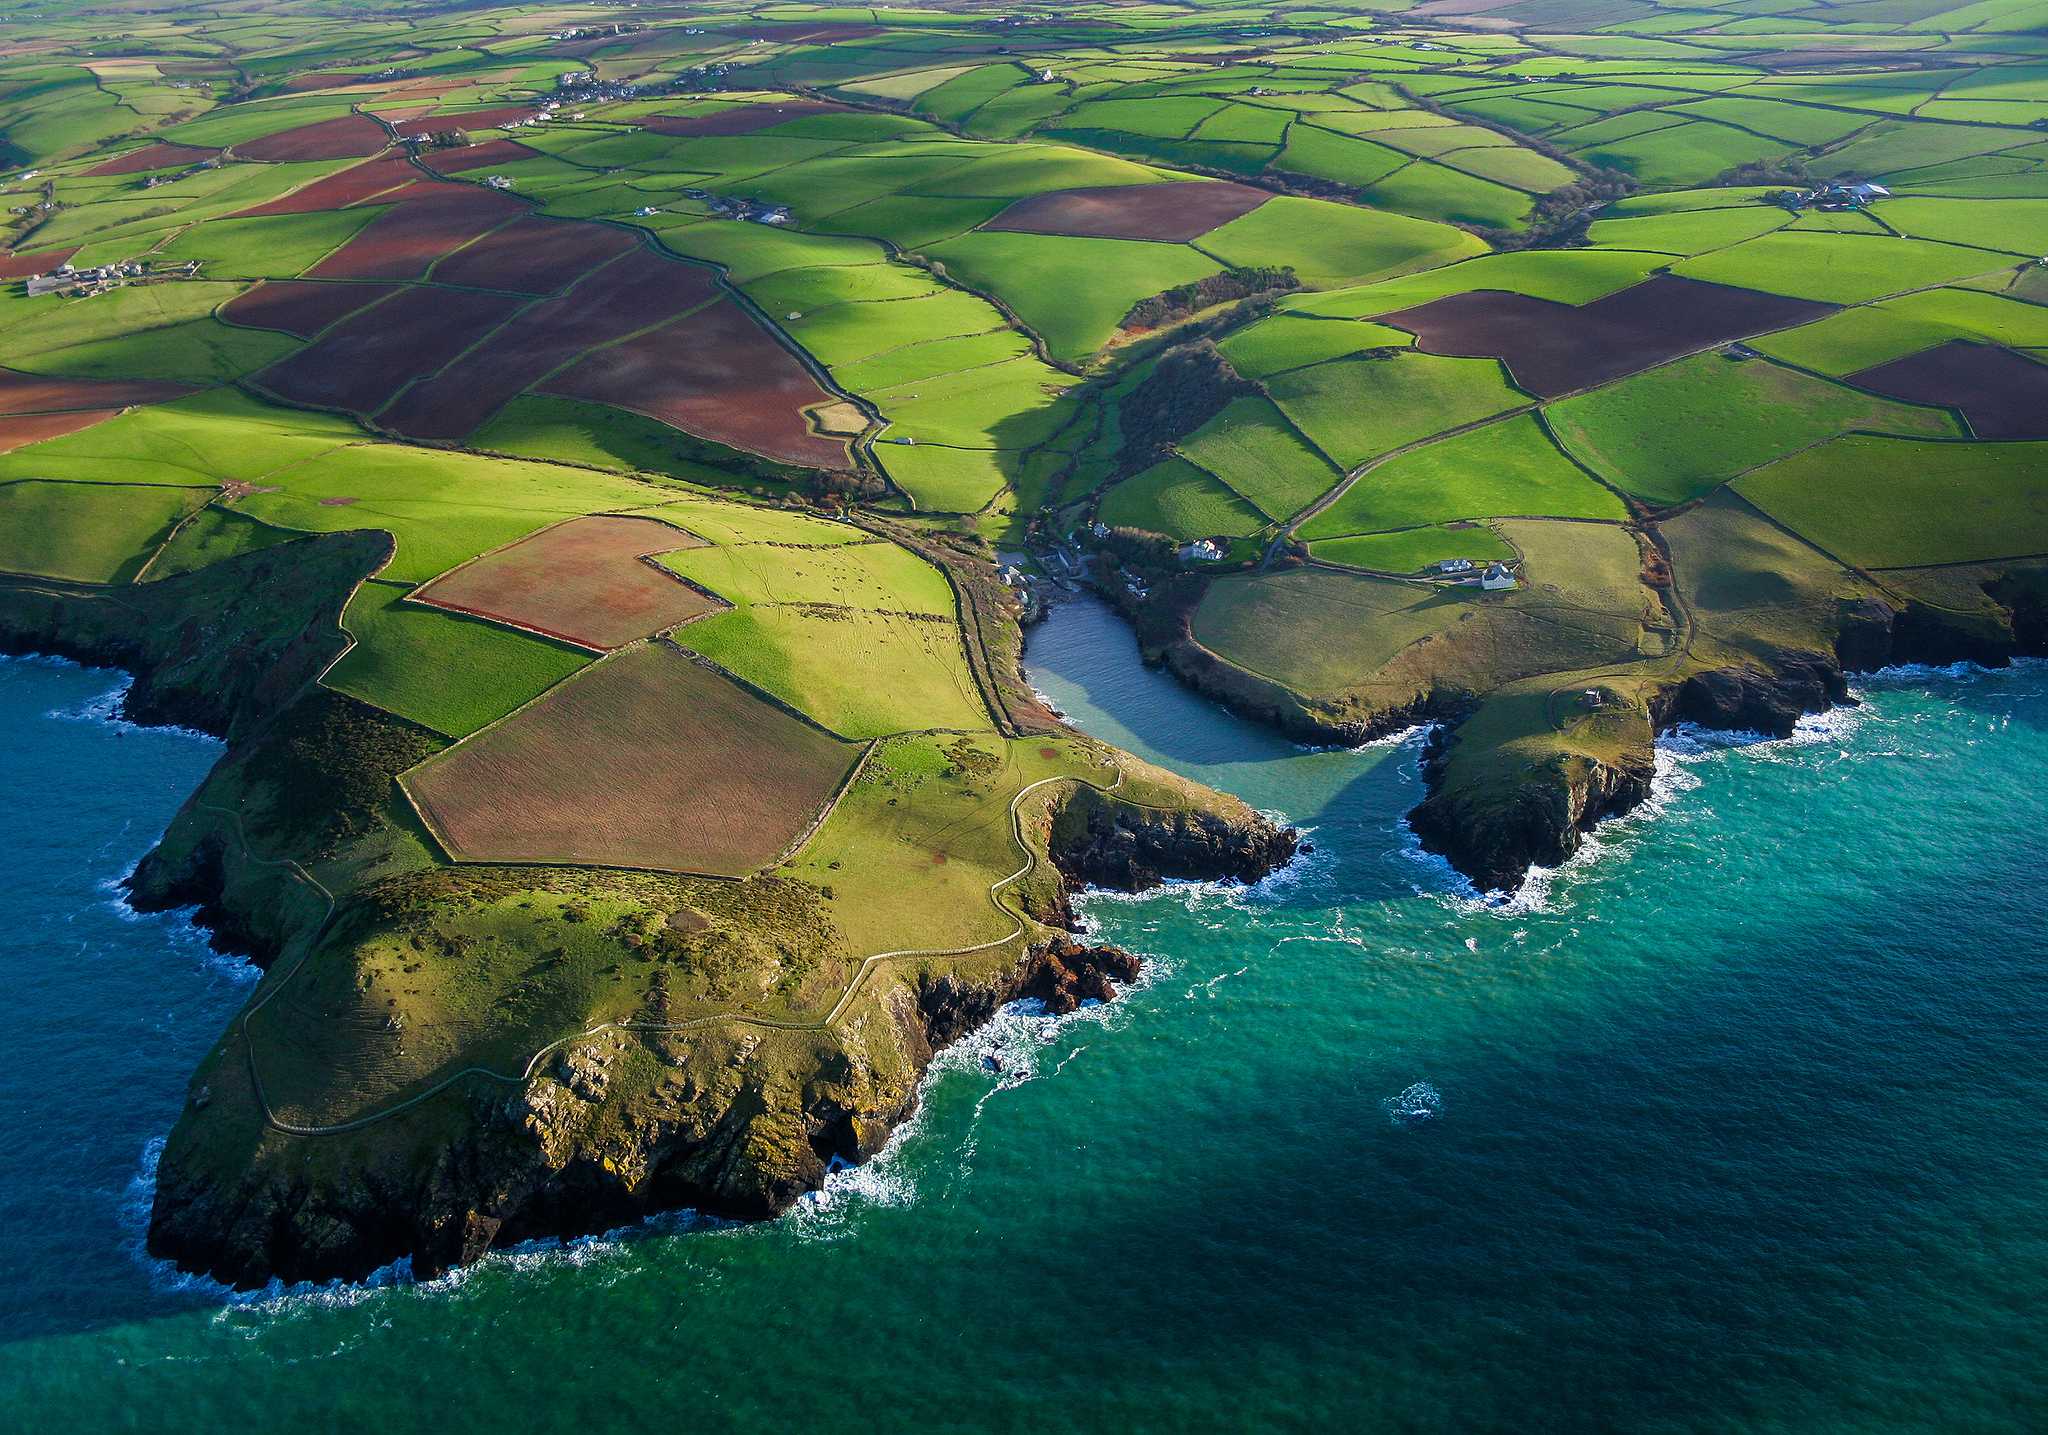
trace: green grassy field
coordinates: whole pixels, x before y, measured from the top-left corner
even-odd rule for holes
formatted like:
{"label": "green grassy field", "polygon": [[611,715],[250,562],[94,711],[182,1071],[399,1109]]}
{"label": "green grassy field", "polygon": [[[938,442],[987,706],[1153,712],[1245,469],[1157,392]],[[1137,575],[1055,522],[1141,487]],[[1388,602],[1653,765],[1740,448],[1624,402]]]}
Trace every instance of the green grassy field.
{"label": "green grassy field", "polygon": [[1970,289],[1936,288],[1850,309],[1809,325],[1763,337],[1753,346],[1772,356],[1829,375],[1844,375],[1956,339],[2026,348],[2048,346],[2048,308]]}
{"label": "green grassy field", "polygon": [[1193,241],[1195,247],[1233,266],[1286,266],[1294,268],[1304,284],[1321,289],[1361,284],[1414,269],[1437,266],[1486,251],[1477,238],[1398,214],[1335,206],[1289,197],[1277,197]]}
{"label": "green grassy field", "polygon": [[1029,341],[1022,335],[1007,329],[984,334],[952,337],[930,340],[836,367],[833,372],[834,380],[851,391],[863,393],[964,371],[985,369],[1032,353]]}
{"label": "green grassy field", "polygon": [[1113,526],[1127,525],[1164,533],[1180,541],[1219,536],[1240,537],[1254,533],[1269,523],[1266,517],[1215,478],[1181,459],[1170,459],[1113,488],[1103,497],[1097,520]]}
{"label": "green grassy field", "polygon": [[991,365],[899,383],[891,387],[864,391],[891,421],[890,437],[910,436],[918,442],[958,447],[1025,448],[1049,438],[1069,417],[1071,406],[1061,398],[1071,381],[1032,356],[1022,356]]}
{"label": "green grassy field", "polygon": [[1530,398],[1509,386],[1499,362],[1408,354],[1395,358],[1375,360],[1343,359],[1275,376],[1267,385],[1280,409],[1332,460],[1346,468],[1450,428],[1530,404]]}
{"label": "green grassy field", "polygon": [[413,583],[423,582],[478,554],[560,519],[595,511],[644,508],[670,497],[663,489],[621,477],[553,464],[527,463],[389,444],[363,444],[335,448],[267,478],[280,491],[251,494],[237,505],[254,516],[282,526],[317,532],[380,527],[396,535],[398,551],[385,576]]}
{"label": "green grassy field", "polygon": [[1562,303],[1583,304],[1638,283],[1670,261],[1666,255],[1634,251],[1568,250],[1523,252],[1478,257],[1438,270],[1392,279],[1354,289],[1290,297],[1282,301],[1282,310],[1333,317],[1368,318],[1421,304],[1449,295],[1481,289],[1507,290]]}
{"label": "green grassy field", "polygon": [[0,570],[102,584],[132,580],[182,520],[193,514],[213,496],[212,490],[111,483],[45,482],[24,479],[0,482]]}
{"label": "green grassy field", "polygon": [[1559,452],[1535,417],[1524,415],[1474,429],[1399,455],[1364,472],[1335,502],[1299,530],[1299,537],[1312,540],[1485,517],[1528,515],[1624,520],[1629,516],[1622,502]]}
{"label": "green grassy field", "polygon": [[159,248],[155,254],[166,263],[203,262],[205,275],[213,279],[243,279],[296,276],[306,271],[385,211],[383,205],[359,209],[239,219],[220,219],[185,230]]}
{"label": "green grassy field", "polygon": [[734,474],[713,469],[684,456],[702,446],[665,425],[626,410],[580,400],[529,394],[514,399],[466,443],[475,449],[623,471],[654,473],[698,484],[732,483]]}
{"label": "green grassy field", "polygon": [[1319,561],[1392,573],[1417,573],[1443,560],[1462,558],[1476,563],[1511,560],[1517,555],[1491,528],[1478,524],[1458,526],[1435,525],[1393,532],[1324,539],[1309,544],[1311,556]]}
{"label": "green grassy field", "polygon": [[877,461],[920,510],[941,513],[971,513],[981,511],[998,498],[1010,481],[1018,456],[1014,451],[979,448],[955,448],[932,444],[906,446],[885,443],[876,445]]}
{"label": "green grassy field", "polygon": [[163,544],[139,576],[144,581],[155,581],[202,569],[221,561],[265,548],[300,536],[212,504],[180,524],[169,541]]}
{"label": "green grassy field", "polygon": [[1401,330],[1364,322],[1281,313],[1237,331],[1218,345],[1240,375],[1261,380],[1276,373],[1350,355],[1368,348],[1412,346],[1415,336]]}
{"label": "green grassy field", "polygon": [[929,247],[929,255],[943,262],[951,276],[998,299],[1044,338],[1054,358],[1081,360],[1105,343],[1135,301],[1220,271],[1225,265],[1187,248],[1154,243],[1016,233],[976,233]]}
{"label": "green grassy field", "polygon": [[951,620],[926,621],[858,609],[757,605],[703,619],[679,631],[676,640],[755,686],[762,688],[838,735],[854,739],[930,729],[985,730],[991,723],[966,664],[957,627]]}
{"label": "green grassy field", "polygon": [[1759,205],[1743,208],[1707,209],[1598,220],[1587,232],[1595,244],[1684,256],[1699,254],[1747,241],[1786,226],[1792,218],[1781,209]]}
{"label": "green grassy field", "polygon": [[584,650],[477,619],[405,601],[411,589],[405,584],[374,581],[364,584],[344,611],[343,626],[356,643],[322,678],[323,684],[451,737],[463,737],[503,717],[587,665],[595,656]]}
{"label": "green grassy field", "polygon": [[803,550],[772,542],[688,549],[663,555],[661,563],[736,605],[826,605],[952,617],[957,603],[948,580],[927,562],[896,544],[870,540]]}
{"label": "green grassy field", "polygon": [[1867,568],[1910,567],[2048,553],[2048,443],[1915,443],[1908,440],[1851,435],[1789,457],[1736,482],[1735,491],[1769,515],[1838,559]]}
{"label": "green grassy field", "polygon": [[1751,469],[1854,429],[1945,438],[1962,436],[1946,412],[1892,402],[1762,361],[1734,362],[1712,353],[1656,369],[1545,408],[1549,425],[1572,454],[1612,484],[1655,505],[1679,504]]}
{"label": "green grassy field", "polygon": [[1678,263],[1672,270],[1683,277],[1841,304],[1853,304],[2014,266],[2010,257],[1977,249],[1906,238],[1783,231]]}
{"label": "green grassy field", "polygon": [[1185,458],[1209,472],[1272,519],[1283,520],[1327,491],[1341,476],[1321,454],[1305,444],[1286,414],[1264,398],[1248,397],[1236,400],[1180,444]]}
{"label": "green grassy field", "polygon": [[230,283],[176,282],[142,287],[129,287],[83,298],[50,297],[31,301],[10,313],[23,315],[0,329],[0,362],[16,365],[27,358],[85,344],[122,339],[210,317],[216,308],[248,286]]}
{"label": "green grassy field", "polygon": [[1306,696],[1331,692],[1364,678],[1414,641],[1441,633],[1457,622],[1467,608],[1461,594],[1374,578],[1307,568],[1278,573],[1227,576],[1212,583],[1193,616],[1193,634],[1200,643],[1228,661]]}

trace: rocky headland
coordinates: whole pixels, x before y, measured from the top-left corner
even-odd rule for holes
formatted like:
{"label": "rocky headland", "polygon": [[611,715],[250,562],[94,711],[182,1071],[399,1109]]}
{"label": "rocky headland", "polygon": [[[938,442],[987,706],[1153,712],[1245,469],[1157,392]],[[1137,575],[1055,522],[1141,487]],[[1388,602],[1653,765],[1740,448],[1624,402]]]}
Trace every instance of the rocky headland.
{"label": "rocky headland", "polygon": [[[149,1250],[242,1289],[279,1281],[357,1279],[400,1259],[429,1276],[513,1241],[594,1233],[681,1208],[741,1219],[769,1218],[821,1184],[833,1163],[868,1160],[912,1111],[931,1057],[1021,997],[1063,1014],[1140,979],[1136,957],[1079,941],[1067,895],[1090,885],[1137,892],[1170,880],[1255,881],[1292,858],[1297,840],[1236,801],[1041,724],[1031,742],[1055,742],[1122,778],[1054,784],[1015,825],[1035,864],[1015,888],[1018,940],[863,965],[840,931],[845,894],[772,873],[742,882],[622,872],[451,866],[428,850],[392,779],[446,741],[316,685],[345,642],[337,619],[355,585],[389,558],[385,534],[360,532],[301,539],[183,576],[123,588],[0,578],[0,632],[9,651],[52,653],[133,672],[127,715],[211,732],[230,746],[129,884],[137,908],[195,907],[217,943],[266,969],[264,982],[201,1066],[158,1168]],[[457,986],[492,961],[490,925],[512,913],[573,943],[516,948],[524,980],[428,1030],[375,998],[442,969]],[[570,951],[611,955],[578,989]],[[752,963],[798,974],[770,992]],[[602,1013],[577,993],[613,992]]]}

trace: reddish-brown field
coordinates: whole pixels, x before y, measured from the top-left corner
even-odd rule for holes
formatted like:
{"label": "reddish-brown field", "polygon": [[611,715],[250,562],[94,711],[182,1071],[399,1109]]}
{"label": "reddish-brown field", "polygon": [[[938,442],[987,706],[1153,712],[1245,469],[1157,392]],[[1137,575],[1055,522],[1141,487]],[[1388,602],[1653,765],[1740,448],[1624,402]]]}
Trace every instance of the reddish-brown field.
{"label": "reddish-brown field", "polygon": [[227,217],[236,218],[303,213],[347,207],[418,181],[418,172],[409,165],[403,155],[394,155],[370,161],[324,177],[278,199],[239,211]]}
{"label": "reddish-brown field", "polygon": [[1267,191],[1226,182],[1165,182],[1127,186],[1053,191],[1021,199],[982,226],[984,230],[1182,242],[1189,241],[1255,209],[1272,197]]}
{"label": "reddish-brown field", "polygon": [[119,415],[123,410],[116,408],[49,414],[41,414],[0,417],[0,452],[5,452],[85,429]]}
{"label": "reddish-brown field", "polygon": [[47,250],[26,254],[0,256],[0,280],[20,279],[49,272],[70,259],[77,251],[77,245],[63,249]]}
{"label": "reddish-brown field", "polygon": [[422,164],[439,174],[455,173],[506,164],[539,156],[540,152],[510,139],[497,139],[459,149],[423,151],[419,157]]}
{"label": "reddish-brown field", "polygon": [[140,380],[109,380],[51,377],[0,369],[0,415],[38,414],[93,409],[117,408],[165,402],[199,391],[203,385]]}
{"label": "reddish-brown field", "polygon": [[666,568],[644,560],[648,555],[704,546],[701,540],[666,523],[647,518],[600,515],[568,520],[468,563],[415,590],[414,600],[508,624],[599,651],[612,650],[728,605],[684,583]]}
{"label": "reddish-brown field", "polygon": [[510,121],[530,119],[535,112],[531,107],[522,106],[463,112],[437,113],[398,123],[395,128],[401,137],[422,137],[433,133],[454,130],[477,130],[495,127]]}
{"label": "reddish-brown field", "polygon": [[105,162],[84,172],[85,177],[117,176],[198,164],[217,155],[220,150],[159,142]]}
{"label": "reddish-brown field", "polygon": [[673,137],[710,137],[748,134],[809,115],[848,113],[847,107],[818,101],[791,100],[775,104],[745,104],[720,112],[688,116],[652,115],[640,117],[636,122],[645,130]]}
{"label": "reddish-brown field", "polygon": [[233,148],[241,158],[271,162],[299,162],[373,156],[387,147],[391,138],[382,125],[363,115],[349,114],[240,143]]}
{"label": "reddish-brown field", "polygon": [[572,220],[526,215],[496,228],[439,261],[432,271],[433,282],[468,287],[500,289],[539,295],[560,294],[586,274],[638,245],[638,237],[624,231]]}
{"label": "reddish-brown field", "polygon": [[296,76],[286,81],[283,87],[285,92],[292,93],[351,85],[365,79],[364,73],[327,73]]}
{"label": "reddish-brown field", "polygon": [[592,400],[630,409],[699,436],[795,465],[842,468],[849,464],[845,444],[812,433],[800,410],[831,399],[799,361],[727,299],[694,314],[598,351],[538,388],[540,392]]}
{"label": "reddish-brown field", "polygon": [[307,277],[372,282],[421,280],[436,260],[514,217],[529,213],[526,205],[499,192],[468,185],[421,182],[388,195],[395,207],[371,222],[344,245],[307,272]]}
{"label": "reddish-brown field", "polygon": [[1377,316],[1375,321],[1416,333],[1420,349],[1438,355],[1500,359],[1521,388],[1546,399],[1583,389],[1713,345],[1811,321],[1835,311],[1838,306],[1660,274],[1619,292],[1577,307],[1509,291],[1479,290],[1453,295],[1403,311]]}
{"label": "reddish-brown field", "polygon": [[382,427],[418,439],[458,439],[484,424],[498,408],[522,390],[593,349],[715,300],[719,294],[708,272],[642,248],[601,268],[566,296],[533,305],[492,335],[489,343],[403,393],[378,419]]}
{"label": "reddish-brown field", "polygon": [[401,777],[400,783],[451,857],[470,862],[580,864],[740,877],[774,861],[834,795],[860,751],[797,720],[661,641],[607,657],[556,687],[501,725],[478,734]]}
{"label": "reddish-brown field", "polygon": [[1934,348],[1845,376],[1845,382],[1890,398],[1960,410],[1977,438],[1985,440],[2048,440],[2048,368],[2011,350],[1954,339]]}
{"label": "reddish-brown field", "polygon": [[385,405],[405,384],[431,373],[507,319],[528,301],[511,295],[410,287],[341,321],[316,342],[251,376],[250,381],[291,402],[368,414]]}
{"label": "reddish-brown field", "polygon": [[242,326],[276,330],[308,339],[335,322],[392,293],[396,286],[270,279],[228,301],[219,312],[225,321]]}

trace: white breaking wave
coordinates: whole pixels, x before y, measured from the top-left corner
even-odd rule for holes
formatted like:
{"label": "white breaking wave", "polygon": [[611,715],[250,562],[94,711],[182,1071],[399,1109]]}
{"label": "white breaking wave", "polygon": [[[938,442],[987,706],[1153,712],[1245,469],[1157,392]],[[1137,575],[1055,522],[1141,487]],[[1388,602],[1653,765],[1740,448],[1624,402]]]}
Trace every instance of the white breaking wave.
{"label": "white breaking wave", "polygon": [[[141,732],[168,733],[224,746],[219,739],[199,730],[169,724],[147,725],[132,722],[122,715],[122,708],[133,685],[133,679],[123,674],[114,687],[74,708],[49,710],[45,715],[48,720],[97,724],[122,733]],[[35,659],[31,661],[52,663],[85,671],[96,671],[63,659]]]}

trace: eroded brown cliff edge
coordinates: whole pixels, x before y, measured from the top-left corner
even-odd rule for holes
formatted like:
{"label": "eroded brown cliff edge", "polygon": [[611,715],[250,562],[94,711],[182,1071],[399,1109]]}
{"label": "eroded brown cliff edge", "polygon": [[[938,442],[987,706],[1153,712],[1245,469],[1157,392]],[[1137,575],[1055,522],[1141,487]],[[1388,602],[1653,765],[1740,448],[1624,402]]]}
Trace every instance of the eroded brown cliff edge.
{"label": "eroded brown cliff edge", "polygon": [[[238,1027],[209,1053],[159,1172],[149,1249],[239,1287],[362,1276],[402,1258],[429,1274],[510,1241],[600,1231],[681,1206],[742,1218],[772,1215],[821,1183],[832,1160],[867,1160],[915,1107],[919,1079],[934,1054],[1017,997],[1040,997],[1054,1012],[1108,997],[1138,974],[1130,955],[1074,941],[1062,885],[1142,890],[1168,878],[1256,880],[1293,855],[1294,837],[1234,802],[1186,785],[1194,806],[1160,812],[1075,783],[1049,814],[1045,843],[1059,874],[1027,903],[1037,939],[973,959],[929,958],[890,969],[875,1009],[851,1023],[859,1032],[741,1020],[688,1032],[620,1029],[548,1054],[524,1080],[472,1076],[386,1120],[318,1136],[280,1129],[257,1091]],[[389,775],[440,741],[312,685],[343,644],[337,618],[355,584],[389,557],[385,535],[368,533],[309,538],[138,589],[0,578],[0,634],[8,650],[50,652],[131,671],[130,716],[209,730],[231,744],[219,767],[238,778],[203,794],[243,793],[252,755],[292,748],[299,762],[331,756],[340,826],[258,784],[251,799],[200,819],[198,793],[179,819],[204,832],[144,861],[131,885],[138,907],[197,906],[220,944],[267,965],[310,948],[357,918],[358,892],[337,883],[330,903],[290,869],[316,845],[354,840],[381,819],[359,788],[389,792]],[[311,753],[331,733],[349,752]]]}

